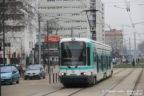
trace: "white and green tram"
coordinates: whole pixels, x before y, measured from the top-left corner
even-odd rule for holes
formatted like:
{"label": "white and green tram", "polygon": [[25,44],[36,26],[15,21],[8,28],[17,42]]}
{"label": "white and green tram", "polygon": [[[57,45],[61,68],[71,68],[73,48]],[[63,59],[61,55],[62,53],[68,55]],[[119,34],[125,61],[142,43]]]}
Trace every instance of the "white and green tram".
{"label": "white and green tram", "polygon": [[92,84],[96,84],[96,82],[106,78],[112,76],[113,71],[112,66],[112,62],[111,64],[112,58],[112,48],[109,46],[102,43],[85,38],[63,38],[60,42],[58,47],[59,53],[59,76],[61,83],[65,86],[75,83],[76,84],[81,83]]}

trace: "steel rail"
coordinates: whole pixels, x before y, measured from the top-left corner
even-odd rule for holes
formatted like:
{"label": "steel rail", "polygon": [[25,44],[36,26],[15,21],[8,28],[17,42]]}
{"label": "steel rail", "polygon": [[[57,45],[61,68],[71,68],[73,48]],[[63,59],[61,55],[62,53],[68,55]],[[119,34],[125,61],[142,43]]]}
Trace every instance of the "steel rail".
{"label": "steel rail", "polygon": [[[63,87],[63,88],[58,89],[51,92],[46,93],[42,93],[44,94],[40,96],[47,96],[62,90],[67,89]],[[77,90],[76,91],[69,94],[68,96],[71,96],[76,94],[84,90],[90,88],[88,87],[84,88],[81,88]],[[117,72],[113,74],[115,75],[123,71],[125,69],[122,69]],[[39,93],[32,95],[29,96],[36,96],[40,93],[43,94],[40,92]]]}
{"label": "steel rail", "polygon": [[107,89],[108,90],[104,92],[101,96],[105,96],[108,95],[109,91],[113,89],[117,86],[124,80],[128,77],[130,76],[130,73],[131,75],[134,71],[134,70],[133,68],[130,72],[117,82],[111,86],[111,87]]}
{"label": "steel rail", "polygon": [[134,86],[132,90],[132,94],[131,92],[130,96],[134,96],[134,94],[137,88],[137,86],[143,73],[143,71],[144,69],[142,69],[138,77]]}

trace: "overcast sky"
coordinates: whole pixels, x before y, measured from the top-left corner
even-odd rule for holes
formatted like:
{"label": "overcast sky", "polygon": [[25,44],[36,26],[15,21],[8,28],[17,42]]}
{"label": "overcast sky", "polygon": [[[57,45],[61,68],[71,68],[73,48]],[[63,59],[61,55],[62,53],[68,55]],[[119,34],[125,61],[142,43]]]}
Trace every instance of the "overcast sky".
{"label": "overcast sky", "polygon": [[[122,29],[124,29],[125,39],[126,40],[128,40],[129,36],[131,38],[131,42],[133,46],[133,41],[134,35],[133,37],[134,29],[131,27],[126,27],[128,26],[126,25],[131,26],[131,22],[128,14],[125,8],[126,8],[126,5],[125,0],[102,0],[105,5],[105,23],[111,25],[111,28]],[[136,34],[137,42],[137,44],[143,41],[144,41],[144,6],[144,0],[128,0],[126,1],[130,1],[130,14],[132,18],[133,23],[136,23],[143,22],[143,23],[139,24],[137,24],[135,25],[136,29],[137,36]],[[128,44],[128,41],[125,42]],[[118,7],[115,7],[116,6]]]}

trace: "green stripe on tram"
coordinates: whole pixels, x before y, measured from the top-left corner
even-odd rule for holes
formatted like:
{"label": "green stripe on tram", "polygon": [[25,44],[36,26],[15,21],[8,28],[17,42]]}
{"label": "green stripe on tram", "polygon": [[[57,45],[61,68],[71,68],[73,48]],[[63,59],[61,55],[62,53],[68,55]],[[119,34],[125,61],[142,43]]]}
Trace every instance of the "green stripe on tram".
{"label": "green stripe on tram", "polygon": [[93,69],[93,67],[82,67],[72,68],[60,67],[58,68],[61,70],[84,70],[89,69]]}

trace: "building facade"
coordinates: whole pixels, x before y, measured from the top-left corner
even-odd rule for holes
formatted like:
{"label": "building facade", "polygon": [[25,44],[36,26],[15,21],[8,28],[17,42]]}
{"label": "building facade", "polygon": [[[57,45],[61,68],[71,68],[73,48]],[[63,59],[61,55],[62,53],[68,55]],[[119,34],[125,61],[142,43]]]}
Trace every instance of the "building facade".
{"label": "building facade", "polygon": [[[41,41],[43,42],[45,37],[54,36],[59,36],[60,38],[75,37],[83,38],[87,38],[102,42],[104,41],[103,37],[104,29],[104,25],[103,27],[104,21],[104,6],[101,0],[37,0],[39,1],[38,6],[39,12],[41,16],[41,20],[40,18],[41,24]],[[47,61],[44,59],[48,59],[48,61],[53,61],[57,62],[58,58],[59,57],[54,55],[49,52],[57,52],[57,47],[53,48],[49,47],[44,53],[45,53],[49,56],[44,56],[48,58],[43,58],[43,61]],[[43,44],[47,46],[51,46],[55,45],[55,42],[44,42]]]}
{"label": "building facade", "polygon": [[101,42],[105,43],[105,13],[104,15],[105,12],[104,5],[101,0],[97,0],[96,7],[96,9],[100,11],[96,11],[98,12],[96,14],[96,19],[97,17],[96,22],[96,31],[97,35],[95,36],[97,36],[97,40]]}
{"label": "building facade", "polygon": [[[5,16],[4,14],[5,20],[5,40],[6,44],[8,44],[10,45],[5,47],[6,51],[7,64],[12,63],[11,59],[14,58],[18,58],[22,60],[23,57],[23,62],[20,63],[24,63],[25,63],[25,59],[27,55],[28,57],[32,49],[33,48],[36,41],[37,29],[38,24],[37,23],[38,20],[37,19],[36,8],[37,4],[36,0],[5,0]],[[4,18],[3,17],[2,13],[3,7],[0,7],[0,12],[1,10],[0,17],[0,21]],[[2,22],[0,22],[0,28],[1,34],[2,32]],[[2,59],[3,54],[2,50],[0,53]],[[3,1],[1,0],[0,3],[0,5],[3,5]],[[17,62],[19,63],[21,62]],[[1,36],[2,38],[2,35]]]}
{"label": "building facade", "polygon": [[[55,21],[56,23],[54,26],[56,25],[58,27],[54,28],[48,28],[48,29],[43,31],[42,35],[43,39],[46,34],[47,36],[47,30],[49,30],[49,35],[58,35],[62,38],[66,37],[70,37],[74,36],[75,37],[79,37],[92,38],[92,34],[93,35],[93,39],[98,41],[102,41],[104,37],[103,38],[104,30],[104,25],[103,27],[104,19],[104,6],[101,0],[39,0],[39,4],[38,4],[40,15],[41,13],[42,19],[41,21],[45,24],[41,26],[44,27],[46,27],[47,23],[46,25],[47,21],[49,24],[50,25],[54,24]],[[98,10],[97,12],[95,11]],[[96,24],[99,23],[101,24]],[[53,31],[50,31],[51,30]]]}
{"label": "building facade", "polygon": [[124,48],[123,41],[123,35],[122,30],[111,29],[113,30],[108,31],[110,30],[106,31],[105,32],[105,40],[106,44],[110,45],[113,49],[116,54],[118,54],[122,53]]}

